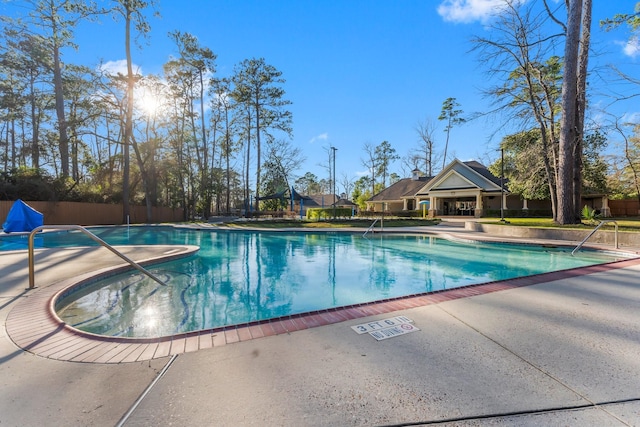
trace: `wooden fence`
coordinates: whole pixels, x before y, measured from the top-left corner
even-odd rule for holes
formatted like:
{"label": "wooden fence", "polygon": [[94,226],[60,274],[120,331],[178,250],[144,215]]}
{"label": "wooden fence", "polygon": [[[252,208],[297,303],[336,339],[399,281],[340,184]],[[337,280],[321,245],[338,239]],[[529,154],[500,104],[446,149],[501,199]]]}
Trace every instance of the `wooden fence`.
{"label": "wooden fence", "polygon": [[633,200],[609,200],[608,204],[610,211],[612,217],[635,217],[640,216],[640,205],[639,200],[635,199]]}
{"label": "wooden fence", "polygon": [[[123,225],[123,206],[119,204],[106,204],[71,202],[57,202],[25,201],[30,207],[44,214],[44,225],[74,224],[79,225]],[[154,207],[152,211],[152,217],[150,222],[156,223],[163,222],[176,222],[183,221],[183,209],[178,209],[158,207]],[[130,206],[129,222],[133,224],[147,222],[146,206]],[[12,201],[0,201],[0,221],[4,222],[13,203]]]}

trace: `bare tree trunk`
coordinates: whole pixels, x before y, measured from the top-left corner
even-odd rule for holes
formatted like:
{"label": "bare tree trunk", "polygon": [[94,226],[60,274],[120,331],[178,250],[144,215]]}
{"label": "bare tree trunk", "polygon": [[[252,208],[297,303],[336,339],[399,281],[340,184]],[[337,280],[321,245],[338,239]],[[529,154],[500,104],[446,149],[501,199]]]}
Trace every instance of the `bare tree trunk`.
{"label": "bare tree trunk", "polygon": [[5,142],[6,140],[4,153],[3,159],[4,161],[4,171],[8,171],[8,164],[9,158],[8,154],[9,150],[9,146],[10,134],[11,130],[10,122],[7,122],[6,127],[6,137]]}
{"label": "bare tree trunk", "polygon": [[228,109],[225,105],[225,146],[226,168],[226,213],[229,214],[230,212],[230,141],[229,128]]}
{"label": "bare tree trunk", "polygon": [[[76,182],[80,180],[80,169],[78,159],[79,155],[79,151],[77,134],[75,126],[69,126],[68,139],[69,140],[71,155],[70,153],[71,167],[71,175],[72,179]],[[76,106],[75,104],[70,107],[69,115],[70,123],[77,123],[77,115]]]}
{"label": "bare tree trunk", "polygon": [[129,202],[130,194],[130,143],[133,130],[133,105],[134,79],[132,67],[132,63],[130,43],[131,25],[131,17],[132,11],[126,2],[125,21],[125,46],[127,66],[127,102],[125,114],[125,123],[123,137],[123,189],[122,193],[123,209],[123,223],[128,223],[130,214],[130,206]]}
{"label": "bare tree trunk", "polygon": [[184,153],[184,142],[183,138],[185,126],[185,120],[184,113],[180,119],[179,125],[177,145],[178,167],[178,179],[180,187],[181,199],[183,210],[183,220],[188,220],[188,210],[187,191],[185,185],[186,181],[184,175],[185,162]]}
{"label": "bare tree trunk", "polygon": [[136,140],[132,138],[132,144],[137,161],[140,172],[142,182],[143,190],[145,194],[146,216],[146,222],[151,224],[152,220],[152,204],[150,192],[150,183],[149,174],[137,142]]}
{"label": "bare tree trunk", "polygon": [[255,99],[256,127],[256,188],[255,193],[256,197],[255,204],[255,209],[257,213],[259,210],[259,196],[260,192],[261,158],[260,123],[260,108],[259,99]]}
{"label": "bare tree trunk", "polygon": [[249,182],[250,158],[250,147],[251,143],[250,136],[250,131],[251,121],[250,114],[247,118],[247,127],[248,125],[247,134],[247,148],[245,170],[245,202],[246,210],[245,214],[248,216],[251,206],[249,198],[250,197]]}
{"label": "bare tree trunk", "polygon": [[576,137],[574,153],[574,169],[573,190],[575,214],[578,222],[580,222],[581,214],[582,192],[582,179],[583,157],[584,135],[584,125],[586,106],[586,91],[589,53],[592,15],[592,0],[584,0],[582,18],[582,32],[578,65],[577,98],[576,123],[577,137]]}
{"label": "bare tree trunk", "polygon": [[569,5],[565,51],[565,65],[562,90],[562,115],[559,151],[558,209],[557,222],[561,224],[571,224],[576,222],[573,192],[574,168],[574,147],[577,136],[576,121],[577,95],[578,56],[582,9],[582,0],[570,0]]}
{"label": "bare tree trunk", "polygon": [[11,168],[14,169],[16,168],[16,148],[15,127],[15,120],[13,117],[11,120]]}
{"label": "bare tree trunk", "polygon": [[59,146],[62,176],[65,177],[69,176],[69,151],[67,131],[67,125],[65,117],[63,87],[59,54],[59,47],[55,41],[54,43],[54,81],[55,103],[59,134]]}
{"label": "bare tree trunk", "polygon": [[209,153],[206,129],[205,121],[204,98],[204,82],[202,69],[198,69],[199,74],[200,88],[199,94],[200,100],[201,131],[203,151],[203,156],[201,180],[201,184],[204,197],[204,206],[203,217],[208,219],[210,215],[211,195],[211,183],[209,171],[209,162],[208,157]]}
{"label": "bare tree trunk", "polygon": [[31,147],[32,149],[32,167],[36,169],[40,169],[39,152],[39,140],[40,136],[39,133],[40,121],[36,113],[37,108],[36,105],[35,89],[34,85],[35,83],[35,79],[32,72],[30,79],[30,98],[29,96],[31,107],[32,135]]}

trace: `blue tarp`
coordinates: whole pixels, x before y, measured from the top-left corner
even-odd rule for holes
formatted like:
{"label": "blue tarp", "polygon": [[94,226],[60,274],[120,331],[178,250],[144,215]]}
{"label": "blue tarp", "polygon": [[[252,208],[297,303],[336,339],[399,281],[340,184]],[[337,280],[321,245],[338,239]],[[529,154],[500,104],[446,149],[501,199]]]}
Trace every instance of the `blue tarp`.
{"label": "blue tarp", "polygon": [[43,225],[43,214],[37,211],[26,204],[22,200],[18,199],[12,206],[2,227],[5,233],[16,232],[29,232],[38,227]]}

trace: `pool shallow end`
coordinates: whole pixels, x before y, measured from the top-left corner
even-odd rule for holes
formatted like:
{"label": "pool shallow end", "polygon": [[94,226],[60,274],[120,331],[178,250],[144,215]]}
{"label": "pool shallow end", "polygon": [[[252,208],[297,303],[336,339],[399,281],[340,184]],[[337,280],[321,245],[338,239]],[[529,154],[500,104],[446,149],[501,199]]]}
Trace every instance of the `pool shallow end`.
{"label": "pool shallow end", "polygon": [[199,244],[201,248],[199,254],[188,260],[169,263],[151,269],[168,287],[160,286],[138,274],[127,274],[106,278],[103,282],[80,290],[79,295],[70,295],[58,313],[59,317],[74,327],[98,335],[147,338],[185,333],[351,305],[519,277],[611,261],[613,257],[590,252],[573,258],[567,249],[551,249],[530,243],[469,241],[458,236],[444,238],[416,233],[395,233],[370,239],[351,234],[317,233],[284,233],[233,231],[217,232],[140,228],[127,235],[127,241]]}
{"label": "pool shallow end", "polygon": [[10,312],[6,323],[9,337],[21,348],[42,357],[58,360],[91,363],[117,364],[148,360],[270,336],[377,315],[435,304],[453,300],[583,275],[608,271],[640,264],[640,258],[626,260],[508,280],[482,284],[425,294],[398,298],[354,306],[331,309],[239,325],[156,338],[121,338],[94,335],[79,331],[52,318],[51,303],[58,292],[86,277],[81,277],[44,287],[20,303]]}

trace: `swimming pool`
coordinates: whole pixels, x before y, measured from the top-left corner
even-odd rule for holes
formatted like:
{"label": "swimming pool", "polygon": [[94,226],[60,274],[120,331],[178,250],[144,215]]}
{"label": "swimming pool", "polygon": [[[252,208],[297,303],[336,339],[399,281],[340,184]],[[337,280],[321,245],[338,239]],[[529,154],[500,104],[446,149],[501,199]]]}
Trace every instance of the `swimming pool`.
{"label": "swimming pool", "polygon": [[[158,337],[355,304],[464,286],[611,261],[626,257],[584,250],[574,258],[567,249],[537,246],[453,241],[425,235],[384,235],[369,239],[346,233],[307,233],[194,230],[169,227],[91,228],[91,230],[111,244],[187,244],[200,246],[200,251],[192,257],[153,266],[148,268],[168,284],[163,286],[135,271],[99,280],[67,293],[56,304],[57,314],[69,325],[94,334],[128,337]],[[86,238],[75,231],[38,236],[36,244],[42,247],[89,245]]]}

